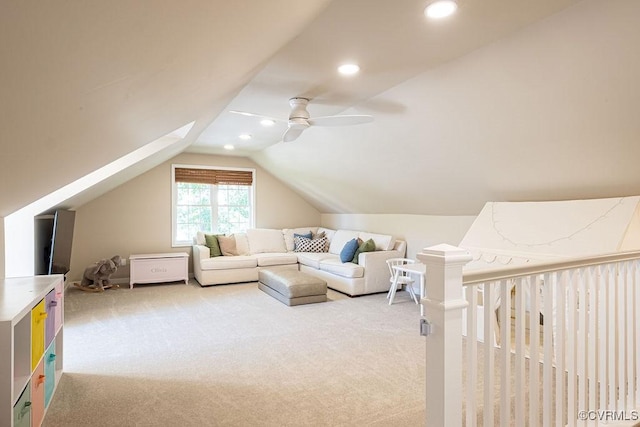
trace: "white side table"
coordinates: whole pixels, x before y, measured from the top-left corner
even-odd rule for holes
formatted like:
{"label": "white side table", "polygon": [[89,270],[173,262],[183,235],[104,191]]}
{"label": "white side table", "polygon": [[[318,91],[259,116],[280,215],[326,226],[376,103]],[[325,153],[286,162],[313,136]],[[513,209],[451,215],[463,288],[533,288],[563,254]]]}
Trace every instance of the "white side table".
{"label": "white side table", "polygon": [[188,263],[189,255],[185,252],[178,252],[175,253],[137,254],[129,256],[130,264],[130,288],[133,288],[134,283],[141,284],[183,281],[188,285]]}

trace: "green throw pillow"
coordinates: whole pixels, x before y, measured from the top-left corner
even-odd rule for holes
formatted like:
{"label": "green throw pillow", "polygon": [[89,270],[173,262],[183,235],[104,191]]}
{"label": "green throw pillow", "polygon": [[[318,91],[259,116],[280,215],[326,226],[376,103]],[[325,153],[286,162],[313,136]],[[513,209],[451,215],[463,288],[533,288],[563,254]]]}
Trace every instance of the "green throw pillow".
{"label": "green throw pillow", "polygon": [[222,252],[216,235],[205,234],[205,244],[210,250],[210,257],[213,257],[222,256]]}
{"label": "green throw pillow", "polygon": [[360,253],[367,252],[375,251],[376,247],[374,242],[372,238],[368,240],[363,242],[356,251],[353,258],[352,262],[357,264],[358,262],[358,258]]}

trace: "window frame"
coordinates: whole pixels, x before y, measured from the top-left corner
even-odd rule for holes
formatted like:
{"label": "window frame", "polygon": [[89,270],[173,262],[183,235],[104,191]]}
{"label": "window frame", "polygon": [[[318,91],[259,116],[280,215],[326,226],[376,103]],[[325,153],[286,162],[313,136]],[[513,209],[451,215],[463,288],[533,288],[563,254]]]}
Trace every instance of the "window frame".
{"label": "window frame", "polygon": [[172,247],[187,247],[193,245],[193,241],[176,241],[177,221],[177,187],[175,179],[175,172],[176,168],[202,169],[219,170],[247,171],[252,173],[252,181],[250,193],[250,206],[251,210],[250,221],[250,228],[254,228],[256,220],[256,206],[255,202],[256,186],[256,172],[255,168],[230,167],[224,166],[194,165],[186,164],[171,164],[171,237]]}

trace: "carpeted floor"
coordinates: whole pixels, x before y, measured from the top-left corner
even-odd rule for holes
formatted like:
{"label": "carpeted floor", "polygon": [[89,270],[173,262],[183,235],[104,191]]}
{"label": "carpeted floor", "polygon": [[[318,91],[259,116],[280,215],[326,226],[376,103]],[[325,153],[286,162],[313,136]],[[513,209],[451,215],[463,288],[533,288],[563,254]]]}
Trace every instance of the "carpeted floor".
{"label": "carpeted floor", "polygon": [[87,293],[70,286],[66,294],[64,341],[64,374],[45,418],[44,426],[372,426],[424,426],[425,390],[425,338],[419,335],[419,309],[405,292],[398,293],[395,304],[389,306],[384,294],[352,298],[329,290],[329,302],[289,308],[257,289],[255,283],[202,288],[192,284],[141,285],[132,290],[125,288],[108,290],[101,294]]}

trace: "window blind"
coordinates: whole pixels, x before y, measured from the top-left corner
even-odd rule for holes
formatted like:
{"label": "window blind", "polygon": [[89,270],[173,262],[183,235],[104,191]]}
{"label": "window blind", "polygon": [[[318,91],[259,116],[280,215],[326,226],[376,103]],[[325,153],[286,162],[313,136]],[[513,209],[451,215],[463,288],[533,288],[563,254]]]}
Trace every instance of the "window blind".
{"label": "window blind", "polygon": [[175,182],[181,182],[207,184],[234,185],[252,185],[252,181],[253,175],[251,171],[233,170],[200,169],[192,168],[175,168]]}

